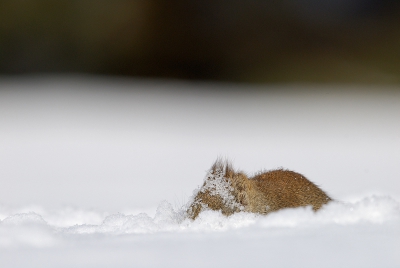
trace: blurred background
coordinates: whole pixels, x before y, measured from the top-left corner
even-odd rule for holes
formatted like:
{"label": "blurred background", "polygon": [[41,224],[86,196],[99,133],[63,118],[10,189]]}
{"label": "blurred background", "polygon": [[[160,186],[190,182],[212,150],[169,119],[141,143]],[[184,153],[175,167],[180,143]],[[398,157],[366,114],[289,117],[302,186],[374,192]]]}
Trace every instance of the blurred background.
{"label": "blurred background", "polygon": [[344,200],[372,194],[388,194],[396,198],[400,196],[400,123],[400,0],[201,0],[0,0],[0,204],[23,206],[34,204],[49,206],[68,204],[114,210],[155,208],[163,198],[179,206],[185,204],[204,177],[208,168],[217,157],[228,157],[235,166],[251,175],[260,170],[284,167],[300,172],[318,184],[336,199]]}
{"label": "blurred background", "polygon": [[396,84],[400,82],[400,3],[396,0],[283,0],[279,1],[263,0],[205,0],[201,1],[187,0],[111,0],[0,0],[0,74],[7,75],[55,73],[117,75],[139,77],[262,83],[355,83]]}

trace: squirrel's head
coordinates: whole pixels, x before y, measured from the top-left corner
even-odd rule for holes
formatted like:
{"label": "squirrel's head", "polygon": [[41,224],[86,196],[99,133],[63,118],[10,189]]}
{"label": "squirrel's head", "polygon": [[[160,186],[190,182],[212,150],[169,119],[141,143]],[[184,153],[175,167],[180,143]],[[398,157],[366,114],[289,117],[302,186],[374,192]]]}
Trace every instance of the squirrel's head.
{"label": "squirrel's head", "polygon": [[247,177],[242,173],[236,172],[228,161],[217,160],[210,169],[207,174],[203,184],[195,195],[194,199],[187,211],[189,218],[195,219],[201,211],[209,209],[220,211],[225,215],[230,215],[236,212],[243,211],[244,209],[243,202],[241,202],[237,187],[237,183],[238,177],[247,180]]}

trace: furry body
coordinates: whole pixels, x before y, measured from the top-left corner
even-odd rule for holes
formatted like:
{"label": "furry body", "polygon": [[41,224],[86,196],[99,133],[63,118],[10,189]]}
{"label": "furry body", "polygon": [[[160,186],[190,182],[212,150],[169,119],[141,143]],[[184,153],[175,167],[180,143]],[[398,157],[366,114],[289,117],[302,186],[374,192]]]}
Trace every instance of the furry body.
{"label": "furry body", "polygon": [[219,210],[225,215],[228,216],[236,212],[242,211],[263,214],[265,214],[285,208],[292,208],[311,205],[314,211],[318,210],[325,204],[332,200],[328,195],[317,186],[302,175],[292,171],[280,169],[260,173],[252,178],[248,178],[243,172],[235,172],[229,163],[217,160],[208,173],[203,185],[195,196],[187,211],[189,218],[195,219],[201,211],[206,209]]}

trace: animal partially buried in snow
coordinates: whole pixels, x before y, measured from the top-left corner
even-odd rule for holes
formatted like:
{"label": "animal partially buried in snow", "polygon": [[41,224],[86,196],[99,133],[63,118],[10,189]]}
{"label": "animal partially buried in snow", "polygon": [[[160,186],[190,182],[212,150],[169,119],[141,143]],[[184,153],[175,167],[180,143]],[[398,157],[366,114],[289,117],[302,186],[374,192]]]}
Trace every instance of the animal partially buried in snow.
{"label": "animal partially buried in snow", "polygon": [[264,214],[286,208],[293,208],[305,206],[312,206],[313,211],[316,211],[332,200],[326,193],[317,186],[302,175],[293,171],[281,169],[273,170],[259,173],[252,178],[248,178],[246,174],[239,171],[235,171],[228,161],[217,160],[212,166],[209,171],[202,186],[195,195],[193,201],[188,205],[187,216],[192,219],[196,219],[200,212],[208,209],[221,211],[223,215],[228,216],[240,211]]}

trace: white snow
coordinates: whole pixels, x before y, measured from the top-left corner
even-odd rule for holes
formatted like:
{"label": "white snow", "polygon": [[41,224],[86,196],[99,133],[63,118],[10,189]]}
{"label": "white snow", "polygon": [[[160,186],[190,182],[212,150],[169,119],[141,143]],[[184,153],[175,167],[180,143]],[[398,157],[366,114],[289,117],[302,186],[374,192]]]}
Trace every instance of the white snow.
{"label": "white snow", "polygon": [[[207,265],[221,267],[241,267],[247,265],[264,268],[266,264],[276,267],[322,267],[397,267],[400,263],[399,249],[400,245],[400,203],[389,196],[369,196],[355,202],[332,202],[315,214],[310,207],[284,210],[264,216],[241,212],[225,218],[219,211],[203,211],[195,221],[182,218],[181,211],[174,210],[171,204],[166,201],[161,202],[154,217],[145,213],[130,215],[120,213],[109,215],[99,224],[82,224],[63,227],[54,226],[46,222],[46,219],[33,212],[16,214],[8,216],[0,222],[0,261],[3,267],[87,267],[106,267],[110,265],[118,267],[203,267]],[[19,258],[20,254],[28,254],[29,258]],[[45,261],[45,256],[50,262]]]}
{"label": "white snow", "polygon": [[[128,80],[57,78],[32,78],[19,81],[3,78],[0,82],[0,267],[223,267],[400,267],[400,123],[400,90],[393,88],[324,88],[289,86],[270,91],[248,86],[156,82]],[[233,160],[233,166],[250,174],[265,169],[284,167],[301,173],[318,185],[336,200],[316,213],[309,207],[283,210],[263,216],[241,212],[227,218],[217,211],[203,211],[195,221],[185,219],[182,208],[203,182],[208,169],[218,156]],[[233,88],[239,91],[226,91]]]}

